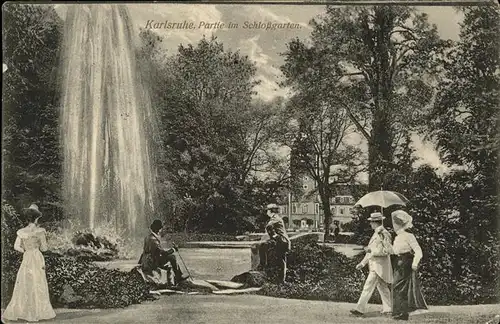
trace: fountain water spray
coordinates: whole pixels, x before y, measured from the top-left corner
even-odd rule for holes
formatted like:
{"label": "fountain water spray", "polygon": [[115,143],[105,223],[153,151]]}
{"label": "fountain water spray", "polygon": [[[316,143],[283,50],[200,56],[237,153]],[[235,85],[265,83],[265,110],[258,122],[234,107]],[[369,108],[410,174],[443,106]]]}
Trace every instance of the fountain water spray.
{"label": "fountain water spray", "polygon": [[149,97],[144,87],[136,59],[134,43],[135,35],[127,8],[117,5],[71,5],[67,13],[62,58],[61,132],[64,158],[63,172],[64,176],[63,188],[67,213],[92,229],[113,221],[117,230],[126,230],[129,234],[142,233],[147,226],[154,208],[153,200],[155,196],[152,140],[155,133],[153,114]]}

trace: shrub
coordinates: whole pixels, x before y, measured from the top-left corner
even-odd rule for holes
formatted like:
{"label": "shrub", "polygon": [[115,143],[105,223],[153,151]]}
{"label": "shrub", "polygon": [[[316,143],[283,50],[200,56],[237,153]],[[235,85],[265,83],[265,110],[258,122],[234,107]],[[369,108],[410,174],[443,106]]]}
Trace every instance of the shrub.
{"label": "shrub", "polygon": [[[72,240],[74,232],[60,228],[55,232],[47,232],[48,244],[52,251],[44,252],[47,279],[49,288],[50,299],[54,307],[93,308],[108,308],[123,307],[149,299],[149,292],[150,288],[144,281],[139,273],[134,272],[126,273],[115,270],[103,269],[86,260],[68,256],[53,251],[59,251],[65,253],[74,247]],[[22,255],[12,249],[17,230],[23,227],[21,218],[12,206],[3,201],[2,206],[2,272],[1,276],[2,288],[2,307],[6,307],[11,298],[18,270],[22,260]],[[113,240],[113,235],[101,233],[99,242],[109,249],[113,247],[116,251],[118,243],[123,241]],[[66,299],[68,290],[76,296],[73,301]],[[89,259],[94,260],[91,256]]]}
{"label": "shrub", "polygon": [[[408,182],[395,182],[387,189],[402,193],[411,200],[406,208],[413,219],[413,231],[424,253],[419,272],[424,293],[428,302],[432,304],[469,304],[494,303],[499,301],[496,292],[500,284],[500,243],[495,230],[497,226],[497,198],[488,182],[488,177],[468,173],[464,171],[457,171],[440,177],[433,168],[424,165],[408,174]],[[355,234],[352,238],[359,244],[367,243],[372,233],[366,218],[370,210],[366,209],[364,215],[360,214],[348,225]],[[384,209],[386,220],[384,225],[391,231],[392,224],[390,214],[394,207]]]}
{"label": "shrub", "polygon": [[[115,270],[103,269],[87,261],[67,256],[54,252],[44,252],[46,267],[46,273],[51,301],[54,307],[71,307],[80,308],[85,307],[108,308],[121,307],[140,302],[149,298],[149,288],[138,273],[125,273]],[[12,249],[17,231],[23,224],[20,217],[12,206],[3,201],[2,208],[2,272],[1,276],[2,282],[2,307],[5,307],[10,300],[13,290],[17,273],[22,260],[22,255]],[[65,253],[74,246],[72,242],[74,232],[60,228],[57,232],[47,232],[48,245],[53,250]],[[67,301],[65,294],[69,289],[76,295],[75,301]],[[117,247],[107,240],[102,242],[108,247]]]}
{"label": "shrub", "polygon": [[[288,259],[287,281],[284,285],[266,284],[259,293],[264,295],[278,297],[317,300],[325,300],[356,303],[359,297],[367,274],[366,267],[363,272],[355,270],[355,266],[362,260],[364,254],[358,255],[351,259],[331,248],[321,246],[314,242],[303,242],[294,245]],[[479,277],[470,270],[466,270],[459,279],[451,275],[453,265],[452,256],[446,253],[446,246],[443,242],[441,245],[436,244],[433,253],[437,254],[430,260],[422,260],[422,265],[419,273],[422,283],[422,290],[427,303],[434,305],[465,304],[475,304],[494,303],[498,301],[496,294],[497,292],[495,281],[488,284],[482,283]],[[372,303],[381,303],[379,293],[374,293],[371,299]],[[438,254],[441,258],[439,262],[433,263]]]}
{"label": "shrub", "polygon": [[[356,271],[354,266],[361,261],[362,256],[357,256],[351,259],[329,247],[318,245],[315,241],[295,243],[288,259],[287,281],[284,285],[266,284],[259,293],[263,295],[286,298],[292,298],[316,300],[326,300],[342,302],[357,302],[363,286],[365,277],[361,271]],[[370,301],[380,304],[380,297],[375,293]]]}
{"label": "shrub", "polygon": [[23,223],[19,214],[18,214],[13,206],[2,200],[1,228],[2,244],[2,251],[8,247],[13,245],[17,235],[17,230],[23,227]]}
{"label": "shrub", "polygon": [[187,242],[200,241],[237,241],[236,237],[233,235],[220,234],[198,233],[166,233],[162,236],[166,241],[173,242],[180,244]]}
{"label": "shrub", "polygon": [[[44,253],[46,264],[46,272],[51,302],[54,307],[87,308],[110,308],[123,307],[141,302],[149,298],[149,287],[138,273],[134,272],[126,273],[116,270],[103,269],[89,262],[76,260],[76,259],[51,252]],[[16,277],[22,258],[21,254],[13,252],[7,255],[2,261],[3,268],[2,275],[2,307],[6,306],[12,294]],[[68,300],[65,295],[69,288],[75,295],[74,301]]]}

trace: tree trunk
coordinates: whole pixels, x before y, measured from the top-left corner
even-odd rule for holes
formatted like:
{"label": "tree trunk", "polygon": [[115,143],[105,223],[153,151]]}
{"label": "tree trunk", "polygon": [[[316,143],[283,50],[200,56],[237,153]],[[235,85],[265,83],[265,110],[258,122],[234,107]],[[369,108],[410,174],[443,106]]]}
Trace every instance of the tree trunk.
{"label": "tree trunk", "polygon": [[390,46],[390,33],[393,28],[393,15],[391,9],[386,7],[381,7],[376,9],[375,14],[375,29],[373,47],[375,72],[371,87],[374,98],[374,110],[372,122],[371,140],[369,144],[369,191],[380,190],[384,182],[384,174],[388,171],[387,168],[393,160],[393,135],[391,129],[391,100],[393,88],[392,81]]}
{"label": "tree trunk", "polygon": [[[330,208],[330,191],[328,187],[328,185],[321,185],[319,189],[320,196],[323,210],[324,214],[324,223],[325,239],[329,237],[330,235],[330,226],[332,223],[332,214]],[[327,188],[322,188],[322,187],[326,187]]]}
{"label": "tree trunk", "polygon": [[371,141],[369,149],[369,191],[381,190],[379,189],[384,186],[384,176],[390,168],[390,164],[393,160],[393,149],[392,147],[393,137],[390,131],[390,121],[386,112],[386,107],[380,105],[375,112],[372,124],[372,128]]}

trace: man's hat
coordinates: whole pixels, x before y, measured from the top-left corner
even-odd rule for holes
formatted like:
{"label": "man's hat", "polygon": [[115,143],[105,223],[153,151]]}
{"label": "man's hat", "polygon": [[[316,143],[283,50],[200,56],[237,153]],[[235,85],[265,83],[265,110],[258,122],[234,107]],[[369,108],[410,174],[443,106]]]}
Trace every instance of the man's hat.
{"label": "man's hat", "polygon": [[266,208],[266,210],[277,209],[279,209],[279,206],[277,204],[271,203],[272,204],[268,204]]}
{"label": "man's hat", "polygon": [[155,228],[160,229],[163,227],[162,221],[157,219],[155,220],[154,220],[150,226],[151,229]]}
{"label": "man's hat", "polygon": [[381,214],[383,213],[377,212],[374,213],[373,212],[367,220],[370,221],[381,221],[386,218]]}

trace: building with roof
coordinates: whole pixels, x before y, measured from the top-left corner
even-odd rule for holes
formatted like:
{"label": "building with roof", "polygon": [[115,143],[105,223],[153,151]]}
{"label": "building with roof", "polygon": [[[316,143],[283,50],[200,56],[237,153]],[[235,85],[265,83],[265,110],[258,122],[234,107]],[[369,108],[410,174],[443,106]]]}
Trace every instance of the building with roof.
{"label": "building with roof", "polygon": [[[309,176],[303,176],[301,180],[303,194],[299,197],[295,197],[293,194],[289,194],[286,203],[280,204],[280,215],[283,219],[287,228],[291,230],[310,231],[323,230],[324,225],[324,214],[319,195],[316,190],[317,188],[316,182]],[[332,224],[337,223],[342,229],[342,224],[349,222],[353,219],[353,209],[355,202],[353,195],[349,191],[348,186],[339,185],[336,191],[336,195],[330,198],[330,209],[332,213]]]}

